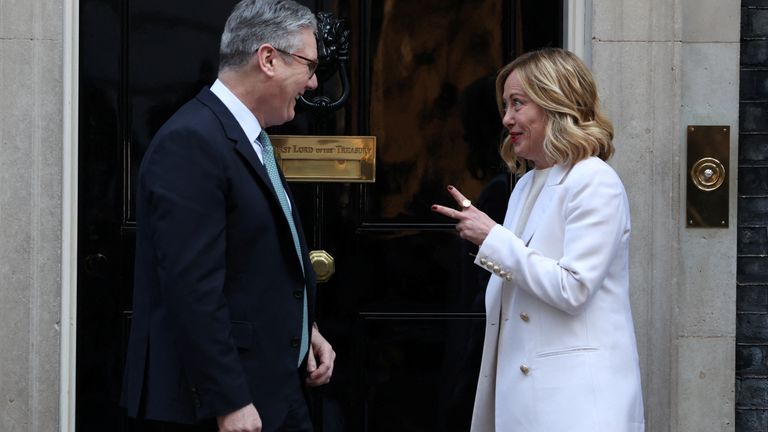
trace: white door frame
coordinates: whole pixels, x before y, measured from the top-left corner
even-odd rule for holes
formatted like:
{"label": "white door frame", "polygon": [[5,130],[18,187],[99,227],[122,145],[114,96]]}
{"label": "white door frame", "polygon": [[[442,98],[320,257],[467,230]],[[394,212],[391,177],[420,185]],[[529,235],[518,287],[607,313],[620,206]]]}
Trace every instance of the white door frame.
{"label": "white door frame", "polygon": [[563,6],[564,10],[563,31],[564,37],[563,46],[570,51],[574,53],[584,61],[587,65],[591,66],[592,10],[592,0],[565,0]]}
{"label": "white door frame", "polygon": [[63,113],[63,151],[62,155],[63,171],[62,203],[61,298],[61,308],[60,381],[59,432],[75,432],[76,357],[77,264],[78,142],[79,20],[79,0],[63,0],[63,7]]}

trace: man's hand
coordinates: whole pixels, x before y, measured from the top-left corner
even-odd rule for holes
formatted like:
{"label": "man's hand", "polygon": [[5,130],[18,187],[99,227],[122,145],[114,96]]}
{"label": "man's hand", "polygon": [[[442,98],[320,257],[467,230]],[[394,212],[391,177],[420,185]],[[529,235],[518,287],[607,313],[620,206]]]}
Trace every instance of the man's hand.
{"label": "man's hand", "polygon": [[258,413],[254,405],[250,404],[244,407],[226,415],[217,417],[219,432],[262,432],[262,422]]}
{"label": "man's hand", "polygon": [[311,347],[308,353],[307,370],[308,374],[306,380],[307,385],[312,386],[317,386],[327,384],[331,378],[336,355],[328,341],[323,337],[315,326],[312,327]]}

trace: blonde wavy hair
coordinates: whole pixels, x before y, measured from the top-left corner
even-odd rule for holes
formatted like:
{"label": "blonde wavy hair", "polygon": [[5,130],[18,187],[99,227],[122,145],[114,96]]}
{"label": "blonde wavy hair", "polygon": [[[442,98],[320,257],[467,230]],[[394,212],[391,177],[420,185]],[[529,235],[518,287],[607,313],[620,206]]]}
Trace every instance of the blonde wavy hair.
{"label": "blonde wavy hair", "polygon": [[[503,93],[504,85],[511,72],[515,71],[527,96],[543,109],[547,115],[543,148],[545,156],[554,163],[570,166],[591,156],[596,156],[603,160],[607,160],[614,154],[613,137],[613,126],[601,111],[595,83],[592,74],[584,63],[575,54],[559,48],[548,48],[523,54],[500,70],[496,80],[496,92],[498,106],[503,119],[504,114]],[[525,159],[516,155],[508,135],[502,141],[500,153],[502,158],[513,173],[522,174],[528,169]]]}

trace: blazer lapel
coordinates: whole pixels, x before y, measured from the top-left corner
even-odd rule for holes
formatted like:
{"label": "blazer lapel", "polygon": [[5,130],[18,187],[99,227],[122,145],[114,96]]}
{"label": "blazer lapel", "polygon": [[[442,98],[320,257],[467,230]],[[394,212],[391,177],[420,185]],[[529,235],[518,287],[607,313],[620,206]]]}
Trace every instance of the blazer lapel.
{"label": "blazer lapel", "polygon": [[547,212],[553,200],[553,195],[556,191],[556,187],[560,185],[571,168],[560,165],[554,165],[548,174],[547,179],[544,186],[536,200],[532,209],[525,227],[521,236],[521,240],[528,246],[534,234],[539,226],[544,214]]}
{"label": "blazer lapel", "polygon": [[503,226],[512,231],[514,231],[523,209],[523,205],[516,205],[512,207],[511,203],[522,203],[529,192],[532,185],[532,176],[528,175],[520,178],[515,186],[509,199],[508,209],[504,221]]}

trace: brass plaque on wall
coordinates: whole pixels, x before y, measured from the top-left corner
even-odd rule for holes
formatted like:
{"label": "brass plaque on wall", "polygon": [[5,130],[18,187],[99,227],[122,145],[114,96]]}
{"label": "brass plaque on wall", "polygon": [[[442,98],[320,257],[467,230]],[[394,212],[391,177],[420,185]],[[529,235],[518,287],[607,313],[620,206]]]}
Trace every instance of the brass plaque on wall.
{"label": "brass plaque on wall", "polygon": [[317,136],[275,135],[270,137],[277,151],[278,161],[287,180],[293,182],[333,182],[356,183],[370,183],[375,182],[376,136]]}
{"label": "brass plaque on wall", "polygon": [[687,227],[720,228],[727,228],[729,224],[729,168],[730,126],[711,126],[689,125],[687,129],[687,170],[686,223]]}

